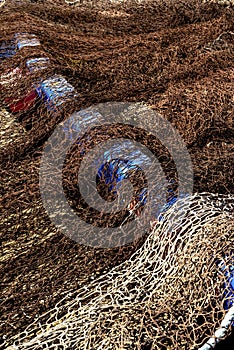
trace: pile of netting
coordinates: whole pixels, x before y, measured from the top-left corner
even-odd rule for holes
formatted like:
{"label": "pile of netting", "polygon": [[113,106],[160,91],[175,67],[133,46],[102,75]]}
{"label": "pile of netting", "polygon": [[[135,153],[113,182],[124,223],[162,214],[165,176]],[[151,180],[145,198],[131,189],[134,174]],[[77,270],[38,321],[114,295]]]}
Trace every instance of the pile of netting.
{"label": "pile of netting", "polygon": [[[34,322],[22,333],[15,337],[15,345],[6,349],[63,349],[146,349],[148,344],[153,349],[197,349],[208,337],[212,337],[224,317],[225,313],[223,306],[225,291],[223,287],[225,279],[219,266],[221,262],[227,265],[233,263],[233,246],[234,242],[233,227],[233,197],[203,194],[194,196],[186,201],[180,201],[164,216],[164,221],[156,226],[141,248],[124,263],[77,291],[70,292],[52,309]],[[231,325],[231,318],[226,324],[224,336],[228,331]],[[232,311],[232,321],[234,316]]]}
{"label": "pile of netting", "polygon": [[[0,140],[1,189],[4,214],[0,221],[2,255],[0,259],[2,266],[1,333],[3,337],[3,349],[14,344],[20,349],[196,349],[213,336],[230,308],[225,307],[229,295],[227,277],[220,266],[233,266],[233,233],[232,226],[233,204],[233,181],[234,47],[234,8],[231,1],[223,3],[195,0],[188,1],[126,2],[121,3],[85,1],[70,5],[64,1],[6,1],[0,8],[0,51],[5,57],[0,59]],[[74,111],[107,101],[142,102],[158,112],[178,130],[191,156],[194,170],[194,192],[207,192],[176,203],[150,233],[123,247],[108,249],[87,247],[65,237],[51,222],[41,200],[39,184],[39,167],[44,143],[52,133],[58,123],[69,118]],[[170,154],[153,138],[142,130],[121,127],[107,131],[104,127],[91,131],[86,147],[86,153],[96,144],[112,137],[127,136],[141,142],[157,155],[164,169],[174,176],[176,172]],[[74,88],[74,98],[69,98],[62,104],[63,108],[55,111],[42,100],[37,86],[56,75],[63,78]],[[67,195],[77,203],[77,189],[74,181],[78,155],[72,154],[67,166]],[[42,69],[30,71],[28,60],[46,58],[50,62]],[[30,36],[35,44],[14,49],[15,42],[25,33]],[[226,331],[219,333],[224,336],[229,332],[231,324],[230,318],[224,322]],[[209,342],[213,347],[217,341],[213,339]],[[7,45],[9,50],[6,57],[4,51]],[[180,219],[180,212],[187,214]]]}
{"label": "pile of netting", "polygon": [[[89,2],[86,6],[68,6],[62,0],[55,2],[33,2],[27,1],[8,3],[1,8],[0,41],[10,41],[16,34],[24,32],[36,35],[41,45],[33,47],[24,47],[9,59],[0,61],[0,74],[5,75],[9,70],[20,68],[22,77],[4,85],[0,92],[1,102],[20,99],[32,92],[36,83],[56,74],[64,76],[75,89],[78,95],[74,102],[68,101],[63,115],[51,115],[41,104],[38,96],[26,115],[21,110],[16,117],[27,130],[26,134],[18,133],[12,140],[11,144],[0,152],[0,159],[17,159],[44,140],[60,120],[67,117],[71,111],[78,110],[99,102],[114,101],[145,102],[161,113],[178,129],[188,146],[194,146],[192,153],[196,152],[197,147],[202,147],[211,142],[211,149],[216,139],[223,143],[224,153],[229,153],[229,141],[232,124],[233,102],[233,6],[199,1],[164,1],[141,3],[136,6],[115,4],[109,5],[110,13],[104,11],[106,3],[93,8]],[[45,69],[29,73],[26,65],[27,58],[47,57],[51,62]],[[214,191],[223,192],[225,186],[222,179]],[[15,128],[12,133],[16,135]]]}

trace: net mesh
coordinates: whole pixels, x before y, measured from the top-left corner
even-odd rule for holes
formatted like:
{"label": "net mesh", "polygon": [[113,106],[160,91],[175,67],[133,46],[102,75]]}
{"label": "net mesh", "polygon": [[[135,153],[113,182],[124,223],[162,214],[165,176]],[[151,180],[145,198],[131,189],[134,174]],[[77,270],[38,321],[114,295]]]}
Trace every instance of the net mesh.
{"label": "net mesh", "polygon": [[109,272],[77,292],[69,293],[51,310],[33,323],[22,333],[18,335],[15,341],[15,349],[40,349],[44,348],[53,349],[57,348],[72,349],[140,349],[148,344],[154,349],[197,349],[207,337],[212,336],[225,314],[223,306],[224,296],[223,284],[225,280],[223,275],[218,270],[216,261],[225,261],[225,264],[231,264],[233,257],[225,258],[228,252],[232,254],[233,250],[233,196],[217,196],[209,194],[202,194],[186,200],[186,218],[181,222],[181,212],[185,211],[183,200],[178,201],[165,216],[164,221],[156,225],[142,247],[125,262],[116,267]]}
{"label": "net mesh", "polygon": [[[233,198],[230,194],[233,189],[233,72],[234,16],[233,1],[170,1],[146,2],[134,1],[112,2],[78,1],[74,7],[62,1],[10,1],[0,2],[0,42],[10,42],[16,33],[25,32],[36,35],[41,44],[34,47],[24,47],[11,56],[0,60],[1,83],[14,69],[20,69],[11,81],[0,86],[0,133],[1,190],[4,213],[0,220],[2,277],[1,322],[2,350],[14,345],[20,348],[79,349],[195,349],[212,337],[225,315],[225,276],[219,272],[218,262],[222,261],[227,265],[232,264],[231,257],[225,255],[233,252],[233,231],[232,226]],[[151,234],[124,247],[104,250],[85,247],[69,240],[51,223],[41,201],[39,187],[39,165],[44,143],[59,122],[69,117],[72,112],[99,102],[114,101],[143,102],[160,113],[176,127],[184,140],[191,156],[194,169],[194,192],[220,193],[196,195],[189,200],[189,211],[186,204],[186,218],[180,223],[178,212],[185,210],[185,202],[176,203],[166,215],[164,222],[156,223]],[[51,113],[38,97],[29,107],[23,98],[36,88],[34,84],[55,74],[63,75],[75,89],[79,97],[64,103],[62,112]],[[125,134],[137,137],[158,154],[164,167],[169,163],[168,155],[159,150],[156,140],[148,139],[148,135],[131,130],[124,130]],[[28,58],[49,57],[50,63],[45,69],[29,73],[26,64]],[[22,110],[14,114],[10,108],[11,104],[23,99]],[[93,139],[106,140],[106,131],[100,130],[92,133]],[[73,183],[67,187],[73,197],[76,189]],[[94,145],[86,143],[87,151]],[[8,57],[13,52],[9,48]]]}

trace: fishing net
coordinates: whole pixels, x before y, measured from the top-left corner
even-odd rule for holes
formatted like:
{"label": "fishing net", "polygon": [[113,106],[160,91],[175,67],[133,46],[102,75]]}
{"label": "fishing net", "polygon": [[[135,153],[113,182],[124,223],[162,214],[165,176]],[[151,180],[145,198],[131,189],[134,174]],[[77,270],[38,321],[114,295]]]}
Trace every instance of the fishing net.
{"label": "fishing net", "polygon": [[225,279],[218,267],[218,263],[232,264],[233,255],[233,197],[204,194],[190,198],[188,208],[186,198],[186,218],[181,221],[181,214],[185,209],[184,201],[178,201],[173,208],[166,214],[162,223],[156,225],[154,229],[141,248],[124,263],[77,291],[69,292],[54,308],[37,320],[22,333],[17,336],[14,349],[40,349],[44,348],[87,349],[141,349],[148,344],[154,349],[197,349],[207,337],[212,336],[219,325],[225,313],[223,304],[225,291],[223,287]]}
{"label": "fishing net", "polygon": [[[2,278],[1,320],[2,350],[14,345],[20,349],[195,349],[201,347],[219,329],[223,319],[225,328],[216,335],[225,337],[231,330],[231,316],[224,317],[232,309],[231,270],[233,263],[233,198],[230,194],[233,189],[233,78],[234,9],[232,2],[203,1],[113,2],[79,1],[74,5],[59,1],[6,1],[0,8],[0,95],[1,117],[0,134],[1,189],[4,214],[0,221]],[[152,230],[126,246],[108,249],[86,247],[65,237],[51,222],[41,200],[39,184],[39,169],[44,144],[59,123],[69,118],[74,111],[107,101],[141,102],[159,113],[179,131],[191,156],[194,172],[194,192],[205,193],[176,201],[160,222],[152,223]],[[176,178],[175,165],[165,149],[153,138],[143,130],[120,126],[109,131],[103,127],[92,130],[85,140],[86,153],[97,143],[118,136],[125,136],[140,141],[157,155],[170,178]],[[60,108],[45,104],[40,94],[41,82],[65,78],[76,97],[69,95]],[[65,186],[70,200],[77,207],[77,189],[73,178],[77,167],[77,154],[71,152],[70,161],[65,168]],[[145,179],[140,177],[137,182],[141,189],[146,187]],[[82,211],[88,221],[93,214]],[[40,69],[32,68],[38,58]],[[209,349],[218,341],[211,339]],[[186,214],[181,221],[179,213]],[[21,34],[21,47],[17,46]],[[25,45],[30,38],[33,44]]]}
{"label": "fishing net", "polygon": [[[38,106],[38,98],[30,108],[27,117],[22,109],[17,117],[28,130],[27,137],[15,138],[10,146],[0,154],[1,159],[16,159],[48,136],[58,122],[73,111],[96,103],[114,100],[137,102],[144,101],[165,115],[179,131],[188,144],[200,143],[204,145],[206,141],[223,135],[231,126],[232,104],[233,54],[233,7],[224,8],[216,3],[208,4],[193,2],[177,4],[161,2],[145,6],[121,7],[126,16],[112,17],[99,11],[95,12],[92,8],[64,6],[64,1],[59,1],[55,5],[49,2],[45,4],[24,2],[18,6],[10,4],[3,8],[1,15],[1,36],[3,41],[10,41],[16,33],[26,32],[35,34],[42,45],[32,47],[28,46],[24,47],[7,60],[3,59],[0,70],[4,74],[9,70],[18,68],[22,70],[23,79],[16,79],[1,90],[2,102],[6,99],[19,100],[28,95],[34,90],[36,83],[57,73],[63,75],[74,87],[79,95],[73,106],[64,108],[66,116],[52,116]],[[48,56],[50,63],[46,69],[29,74],[26,65],[27,58],[39,58]],[[223,103],[227,104],[224,110]]]}

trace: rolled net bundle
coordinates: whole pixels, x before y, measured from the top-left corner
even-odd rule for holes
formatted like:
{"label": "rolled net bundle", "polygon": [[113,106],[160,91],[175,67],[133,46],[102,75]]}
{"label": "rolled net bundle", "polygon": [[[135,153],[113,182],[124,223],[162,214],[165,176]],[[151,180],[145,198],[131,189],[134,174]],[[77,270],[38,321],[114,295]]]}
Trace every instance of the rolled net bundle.
{"label": "rolled net bundle", "polygon": [[[69,292],[56,306],[38,319],[10,341],[11,345],[8,349],[143,349],[148,347],[152,349],[197,349],[211,337],[219,327],[229,308],[229,317],[223,336],[227,334],[233,321],[233,293],[230,293],[230,277],[223,273],[223,265],[228,270],[233,264],[233,196],[221,196],[204,193],[190,198],[180,200],[165,214],[162,222],[158,223],[141,248],[126,261],[78,291]],[[213,346],[220,340],[214,339]]]}

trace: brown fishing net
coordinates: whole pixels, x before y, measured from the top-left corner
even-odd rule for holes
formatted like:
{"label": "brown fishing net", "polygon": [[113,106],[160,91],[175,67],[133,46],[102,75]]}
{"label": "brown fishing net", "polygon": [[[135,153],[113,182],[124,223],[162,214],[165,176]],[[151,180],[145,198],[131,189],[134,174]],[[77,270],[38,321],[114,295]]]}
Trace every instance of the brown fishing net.
{"label": "brown fishing net", "polygon": [[[62,1],[25,1],[20,2],[6,1],[0,9],[0,41],[10,41],[15,33],[27,32],[35,35],[40,41],[40,46],[22,48],[12,57],[0,60],[0,80],[13,69],[19,68],[21,72],[12,81],[0,85],[0,135],[1,186],[3,214],[0,222],[1,242],[1,279],[2,283],[1,304],[2,317],[0,326],[4,349],[14,344],[22,349],[197,349],[211,337],[220,326],[226,312],[223,306],[223,275],[218,273],[217,260],[224,259],[227,252],[233,251],[232,217],[233,213],[233,182],[234,42],[234,8],[232,2],[203,1],[111,2],[78,2],[73,6]],[[205,193],[191,197],[188,206],[188,200],[176,204],[165,216],[165,220],[157,224],[152,231],[125,246],[107,249],[84,246],[67,238],[51,222],[41,200],[39,185],[39,167],[44,144],[59,122],[68,118],[72,112],[100,103],[109,101],[142,102],[159,113],[177,129],[185,142],[193,163],[194,177],[194,192]],[[63,108],[55,112],[49,111],[38,96],[28,110],[13,113],[9,106],[35,89],[35,84],[55,74],[63,75],[79,95],[63,104]],[[86,142],[86,152],[96,143],[121,135],[140,141],[155,153],[169,176],[176,177],[175,164],[162,146],[143,130],[120,126],[115,129],[96,128],[90,132],[90,141]],[[76,184],[74,180],[77,164],[77,154],[71,152],[70,161],[65,168],[65,191],[72,205],[77,208]],[[46,69],[29,74],[26,65],[27,58],[49,57],[50,63]],[[185,211],[187,216],[181,222],[178,214]]]}

